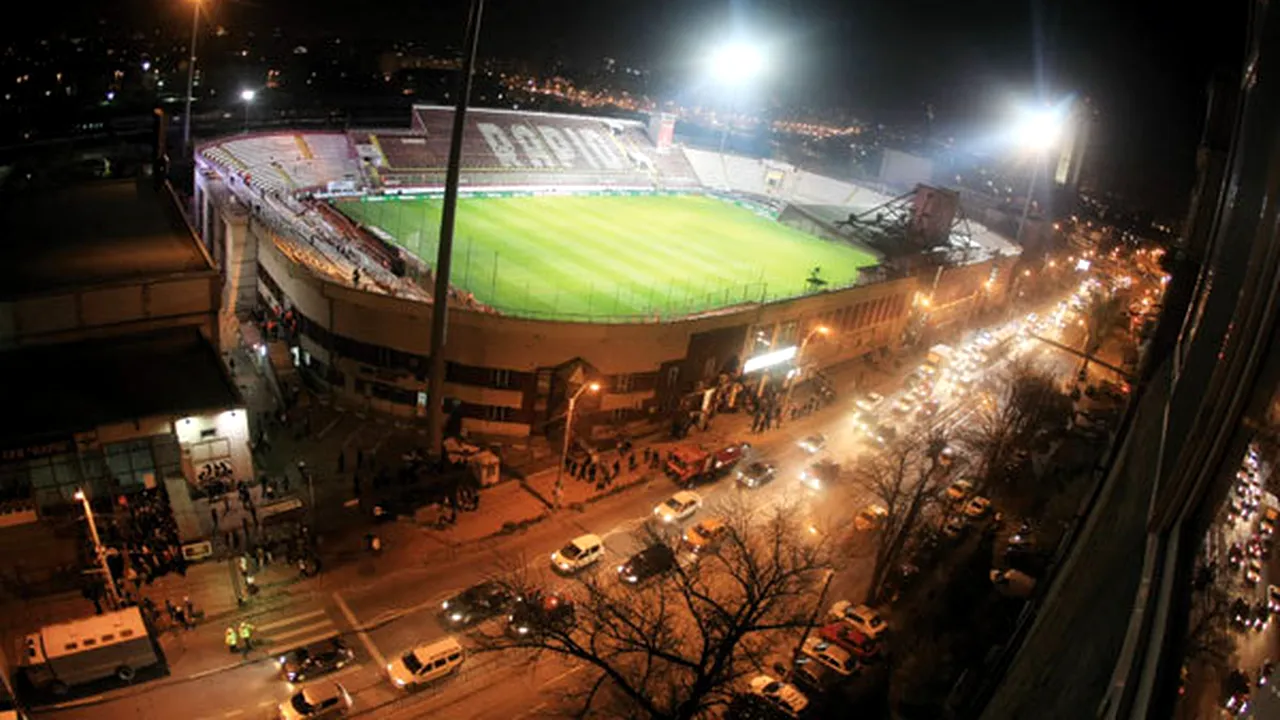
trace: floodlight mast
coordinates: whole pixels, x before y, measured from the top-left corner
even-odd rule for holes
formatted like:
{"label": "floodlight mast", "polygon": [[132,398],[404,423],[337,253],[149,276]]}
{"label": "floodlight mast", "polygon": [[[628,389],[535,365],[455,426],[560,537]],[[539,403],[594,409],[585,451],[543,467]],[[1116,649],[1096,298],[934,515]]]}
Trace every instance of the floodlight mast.
{"label": "floodlight mast", "polygon": [[1025,225],[1027,221],[1037,178],[1048,150],[1056,145],[1065,127],[1065,118],[1059,108],[1040,108],[1024,112],[1014,130],[1015,140],[1019,146],[1033,154],[1031,172],[1023,207],[1016,230],[1016,241],[1021,243]]}
{"label": "floodlight mast", "polygon": [[472,0],[470,8],[448,158],[435,272],[435,283],[433,296],[427,405],[428,455],[437,459],[443,456],[443,384],[445,372],[445,351],[451,262],[454,234],[462,148],[467,109],[472,86],[474,65],[485,0]]}

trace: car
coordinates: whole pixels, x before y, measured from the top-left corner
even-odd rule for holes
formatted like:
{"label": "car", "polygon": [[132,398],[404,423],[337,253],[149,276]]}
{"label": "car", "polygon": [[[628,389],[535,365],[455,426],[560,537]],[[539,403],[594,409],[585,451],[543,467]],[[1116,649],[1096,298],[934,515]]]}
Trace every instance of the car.
{"label": "car", "polygon": [[1266,507],[1262,512],[1262,516],[1259,521],[1259,532],[1265,537],[1269,537],[1274,536],[1277,524],[1280,524],[1280,511],[1272,507]]}
{"label": "car", "polygon": [[964,516],[950,516],[947,521],[940,530],[940,535],[947,540],[956,541],[963,537],[968,531],[969,525],[965,518]]}
{"label": "car", "polygon": [[618,567],[619,576],[622,581],[629,584],[636,585],[652,577],[668,572],[676,566],[675,554],[668,545],[658,544],[644,549],[634,555]]}
{"label": "car", "polygon": [[901,397],[895,402],[891,408],[891,412],[899,417],[903,417],[909,414],[915,407],[913,403],[906,397]]}
{"label": "car", "polygon": [[869,413],[859,410],[855,410],[851,418],[852,425],[855,431],[865,432],[869,426],[873,423],[873,418]]}
{"label": "car", "polygon": [[352,699],[345,687],[338,683],[327,684],[321,683],[308,686],[296,692],[287,700],[278,705],[278,715],[281,720],[310,720],[324,718],[339,717],[346,714],[352,706]]}
{"label": "car", "polygon": [[945,445],[939,452],[936,460],[938,465],[943,468],[949,468],[954,465],[956,457],[956,450],[949,445]]}
{"label": "car", "polygon": [[826,447],[826,437],[822,434],[818,433],[806,437],[799,441],[798,445],[805,451],[811,455],[819,452]]}
{"label": "car", "polygon": [[953,502],[959,502],[964,500],[974,491],[974,484],[965,478],[954,482],[946,489],[946,497]]}
{"label": "car", "polygon": [[882,404],[884,397],[878,393],[872,392],[860,398],[855,403],[856,407],[864,411],[870,412],[875,410]]}
{"label": "car", "polygon": [[602,540],[599,536],[592,534],[587,534],[575,538],[559,550],[551,554],[551,563],[553,568],[563,573],[574,573],[588,567],[603,558],[604,552],[604,545]]}
{"label": "car", "polygon": [[574,604],[571,599],[557,593],[550,593],[535,589],[527,595],[517,597],[507,618],[508,622],[507,632],[518,637],[535,636],[549,631],[564,630],[573,626],[576,620],[576,612]]}
{"label": "car", "polygon": [[464,627],[501,614],[507,609],[513,599],[512,593],[500,583],[495,581],[487,581],[473,586],[442,602],[441,616],[445,625],[455,627]]}
{"label": "car", "polygon": [[728,531],[728,527],[723,521],[713,518],[703,520],[690,528],[682,536],[682,544],[695,554],[713,552],[719,547]]}
{"label": "car", "polygon": [[671,523],[686,520],[698,511],[702,504],[702,498],[698,493],[691,491],[680,491],[673,495],[661,504],[654,508],[654,514],[664,522]]}
{"label": "car", "polygon": [[854,529],[861,532],[869,532],[878,529],[887,517],[888,513],[887,509],[881,505],[871,504],[862,509],[854,518]]}
{"label": "car", "polygon": [[303,646],[281,654],[277,660],[282,675],[291,683],[300,683],[318,676],[341,669],[354,661],[354,652],[339,637],[332,637]]}
{"label": "car", "polygon": [[867,429],[866,434],[872,441],[881,446],[886,446],[895,440],[897,436],[897,428],[891,425],[873,425]]}
{"label": "car", "polygon": [[1244,578],[1245,582],[1248,586],[1253,587],[1257,585],[1261,578],[1262,571],[1260,563],[1256,560],[1250,560],[1246,566]]}
{"label": "car", "polygon": [[801,471],[800,482],[812,490],[820,490],[825,486],[833,483],[839,477],[840,465],[831,459],[823,459],[812,464],[806,469]]}
{"label": "car", "polygon": [[762,674],[750,680],[748,684],[751,693],[764,698],[774,707],[792,717],[798,716],[809,704],[808,698],[793,685],[776,679],[766,674]]}
{"label": "car", "polygon": [[1014,569],[991,569],[990,574],[991,582],[999,593],[1008,597],[1021,598],[1027,598],[1033,593],[1036,585],[1036,580],[1028,575]]}
{"label": "car", "polygon": [[1228,565],[1231,570],[1236,570],[1242,567],[1244,559],[1244,548],[1238,543],[1233,543],[1230,547],[1227,554]]}
{"label": "car", "polygon": [[763,486],[774,479],[776,472],[775,466],[769,462],[757,461],[749,464],[737,473],[737,481],[745,487],[752,488]]}
{"label": "car", "polygon": [[888,625],[875,610],[865,605],[856,605],[850,601],[842,600],[833,604],[829,611],[829,616],[833,618],[850,624],[857,630],[872,640],[878,640],[888,629]]}
{"label": "car", "polygon": [[881,652],[880,644],[845,622],[832,622],[819,629],[819,636],[825,640],[836,644],[843,648],[861,661],[869,661],[878,657]]}
{"label": "car", "polygon": [[917,412],[917,420],[923,421],[933,418],[938,412],[940,408],[940,401],[933,399],[923,400]]}
{"label": "car", "polygon": [[1223,708],[1235,716],[1245,716],[1251,708],[1250,700],[1251,682],[1246,674],[1237,669],[1231,672],[1223,686]]}
{"label": "car", "polygon": [[991,507],[991,501],[981,496],[976,496],[969,500],[964,509],[965,516],[971,519],[978,519],[983,517],[987,514]]}
{"label": "car", "polygon": [[1230,623],[1239,630],[1247,630],[1251,624],[1252,610],[1248,603],[1242,598],[1237,597],[1233,602],[1230,608]]}
{"label": "car", "polygon": [[395,687],[402,689],[416,687],[432,682],[457,670],[465,660],[465,651],[459,642],[453,637],[447,637],[418,646],[393,659],[387,666],[387,675]]}
{"label": "car", "polygon": [[819,663],[841,675],[846,676],[853,675],[859,668],[859,663],[853,655],[843,648],[820,637],[810,637],[804,643],[801,650],[803,656]]}
{"label": "car", "polygon": [[1268,585],[1268,606],[1271,613],[1280,613],[1280,588],[1273,584]]}

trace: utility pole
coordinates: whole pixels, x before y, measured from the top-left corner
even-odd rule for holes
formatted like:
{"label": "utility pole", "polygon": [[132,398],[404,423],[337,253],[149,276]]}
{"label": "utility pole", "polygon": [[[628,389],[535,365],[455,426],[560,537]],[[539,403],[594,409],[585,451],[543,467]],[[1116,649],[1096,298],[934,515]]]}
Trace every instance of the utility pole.
{"label": "utility pole", "polygon": [[597,392],[600,387],[598,383],[592,382],[582,386],[569,398],[562,447],[562,452],[557,473],[553,496],[555,509],[560,509],[563,490],[563,475],[570,443],[573,419],[577,400],[585,391]]}
{"label": "utility pole", "polygon": [[428,388],[428,455],[439,459],[443,453],[443,385],[446,365],[445,353],[449,288],[463,137],[465,129],[466,114],[472,85],[474,64],[483,11],[484,0],[472,0],[470,8],[449,152],[435,272],[435,284],[433,297]]}
{"label": "utility pole", "polygon": [[82,490],[77,490],[73,497],[82,504],[95,553],[99,566],[99,570],[103,575],[104,584],[109,602],[113,609],[118,609],[121,604],[120,598],[106,558],[106,551],[101,543],[93,513],[86,493]]}
{"label": "utility pole", "polygon": [[190,153],[191,114],[193,97],[194,73],[197,57],[197,41],[200,4],[200,0],[192,0],[193,7],[192,28],[190,43],[190,51],[184,112],[183,117],[183,151],[185,155]]}

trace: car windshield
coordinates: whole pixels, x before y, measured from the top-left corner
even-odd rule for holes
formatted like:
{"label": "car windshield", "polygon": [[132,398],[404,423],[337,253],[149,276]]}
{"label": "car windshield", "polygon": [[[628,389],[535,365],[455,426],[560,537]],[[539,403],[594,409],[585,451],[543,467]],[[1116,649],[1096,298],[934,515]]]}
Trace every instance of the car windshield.
{"label": "car windshield", "polygon": [[748,468],[748,474],[754,476],[759,476],[765,474],[768,468],[762,463],[752,463]]}
{"label": "car windshield", "polygon": [[560,550],[561,556],[567,559],[576,559],[582,552],[580,548],[574,543],[569,543]]}
{"label": "car windshield", "polygon": [[665,506],[672,510],[678,511],[682,509],[682,505],[681,501],[674,497],[667,499]]}
{"label": "car windshield", "polygon": [[422,669],[422,664],[413,651],[407,653],[401,658],[407,670],[411,673],[416,674]]}
{"label": "car windshield", "polygon": [[700,537],[709,539],[711,537],[712,531],[709,527],[705,527],[700,525],[695,527],[691,530],[694,534]]}
{"label": "car windshield", "polygon": [[309,714],[314,711],[315,707],[306,698],[303,692],[299,692],[292,697],[291,704],[299,714],[304,715]]}
{"label": "car windshield", "polygon": [[769,695],[775,695],[781,692],[784,684],[779,681],[773,681],[763,687],[762,692]]}

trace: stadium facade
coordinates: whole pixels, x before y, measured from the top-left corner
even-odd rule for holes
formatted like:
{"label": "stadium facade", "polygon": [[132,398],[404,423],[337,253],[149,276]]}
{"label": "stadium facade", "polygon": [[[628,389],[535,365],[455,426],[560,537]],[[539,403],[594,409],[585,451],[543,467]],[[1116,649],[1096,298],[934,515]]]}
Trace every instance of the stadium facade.
{"label": "stadium facade", "polygon": [[[452,109],[417,106],[408,130],[364,130],[345,133],[271,132],[215,139],[198,148],[194,205],[196,228],[225,274],[223,309],[228,318],[264,307],[295,313],[294,362],[343,403],[401,417],[424,416],[431,313],[429,275],[432,259],[417,259],[379,228],[357,224],[333,208],[335,198],[438,193],[443,185]],[[961,263],[926,274],[864,273],[856,284],[776,300],[740,301],[676,317],[587,318],[576,321],[523,315],[477,305],[466,288],[456,288],[450,309],[445,392],[466,431],[481,436],[521,437],[544,434],[562,416],[567,394],[586,376],[601,383],[603,390],[579,406],[580,427],[597,431],[661,417],[727,373],[738,374],[747,360],[801,345],[811,328],[824,324],[834,331],[804,351],[805,367],[826,367],[863,358],[884,358],[898,350],[913,323],[922,293],[933,299],[934,318],[962,318],[1004,298],[1004,278],[1017,250],[985,230],[976,242],[990,244]],[[652,141],[645,123],[618,119],[495,110],[469,112],[463,151],[462,195],[509,192],[548,194],[689,192],[731,197],[777,215],[790,205],[855,213],[888,201],[885,194],[769,161],[698,151],[668,144],[669,132]],[[782,377],[790,368],[784,364],[763,371]],[[833,242],[859,242],[833,231]]]}

